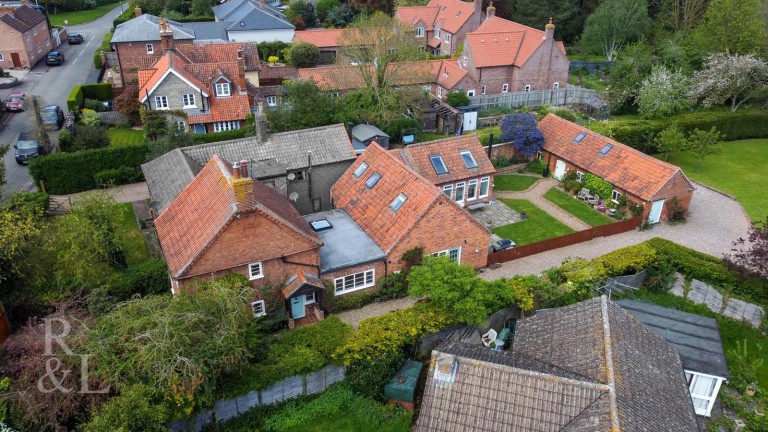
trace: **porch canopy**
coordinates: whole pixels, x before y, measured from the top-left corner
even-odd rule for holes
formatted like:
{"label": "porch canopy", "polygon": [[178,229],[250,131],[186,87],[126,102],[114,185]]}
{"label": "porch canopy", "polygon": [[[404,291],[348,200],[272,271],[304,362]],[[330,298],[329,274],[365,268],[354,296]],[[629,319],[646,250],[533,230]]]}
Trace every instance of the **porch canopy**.
{"label": "porch canopy", "polygon": [[325,290],[325,287],[320,279],[316,275],[303,272],[298,272],[289,278],[284,285],[282,289],[282,293],[285,299],[287,300],[298,295],[304,295],[313,293],[319,290]]}

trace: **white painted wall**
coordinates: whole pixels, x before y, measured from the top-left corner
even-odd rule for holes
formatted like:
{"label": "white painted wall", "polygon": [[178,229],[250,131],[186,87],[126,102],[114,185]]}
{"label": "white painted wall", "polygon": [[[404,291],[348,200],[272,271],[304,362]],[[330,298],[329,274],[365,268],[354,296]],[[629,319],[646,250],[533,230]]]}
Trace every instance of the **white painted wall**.
{"label": "white painted wall", "polygon": [[235,42],[256,42],[258,43],[263,42],[280,41],[288,43],[292,42],[294,37],[294,29],[274,29],[273,30],[247,31],[228,31],[229,40]]}

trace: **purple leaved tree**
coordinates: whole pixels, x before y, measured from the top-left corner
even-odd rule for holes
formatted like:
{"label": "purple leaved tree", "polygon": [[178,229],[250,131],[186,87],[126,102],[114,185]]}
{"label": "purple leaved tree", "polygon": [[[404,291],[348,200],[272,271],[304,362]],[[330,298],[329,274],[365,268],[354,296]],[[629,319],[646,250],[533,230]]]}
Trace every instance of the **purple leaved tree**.
{"label": "purple leaved tree", "polygon": [[512,142],[516,152],[523,155],[524,157],[529,158],[541,149],[544,144],[544,138],[542,133],[538,129],[536,125],[536,121],[532,114],[525,113],[518,113],[507,116],[503,121],[500,128],[501,132],[500,142]]}
{"label": "purple leaved tree", "polygon": [[729,266],[739,272],[743,279],[753,277],[768,278],[768,216],[764,222],[757,222],[749,229],[747,239],[740,238],[733,243],[733,247],[730,254],[727,254],[724,259]]}

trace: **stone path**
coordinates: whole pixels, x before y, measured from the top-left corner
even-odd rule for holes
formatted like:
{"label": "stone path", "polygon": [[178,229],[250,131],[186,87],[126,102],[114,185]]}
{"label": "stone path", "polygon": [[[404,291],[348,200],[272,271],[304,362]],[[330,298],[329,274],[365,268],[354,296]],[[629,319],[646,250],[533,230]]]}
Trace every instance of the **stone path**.
{"label": "stone path", "polygon": [[344,322],[352,326],[356,329],[361,321],[365,319],[382,315],[394,311],[407,308],[413,306],[419,299],[412,297],[407,297],[403,298],[382,302],[373,303],[358,309],[342,312],[338,314],[339,318]]}
{"label": "stone path", "polygon": [[531,201],[532,203],[570,228],[577,231],[585,230],[591,228],[589,225],[544,198],[544,195],[552,188],[558,185],[558,181],[552,178],[541,179],[525,191],[494,191],[494,198],[517,199],[523,199]]}
{"label": "stone path", "polygon": [[698,304],[705,304],[711,311],[739,320],[747,321],[755,327],[759,328],[765,313],[763,307],[736,299],[724,300],[723,296],[716,289],[709,285],[696,279],[692,280],[686,294],[685,280],[683,276],[678,273],[670,292],[678,296],[686,298]]}

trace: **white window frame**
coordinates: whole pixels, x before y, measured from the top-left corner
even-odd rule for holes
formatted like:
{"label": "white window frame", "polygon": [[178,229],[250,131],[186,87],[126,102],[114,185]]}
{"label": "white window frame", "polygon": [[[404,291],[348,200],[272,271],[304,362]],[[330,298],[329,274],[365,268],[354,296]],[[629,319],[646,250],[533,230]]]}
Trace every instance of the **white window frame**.
{"label": "white window frame", "polygon": [[[304,303],[305,305],[314,304],[316,303],[316,299],[317,293],[315,292],[311,292],[313,293],[306,294],[305,297]],[[310,299],[311,296],[311,301]]]}
{"label": "white window frame", "polygon": [[467,96],[470,97],[474,97],[475,95],[475,90],[468,90],[467,92]]}
{"label": "white window frame", "polygon": [[145,45],[146,49],[146,53],[152,55],[150,54],[154,54],[154,49],[153,44],[149,43]]}
{"label": "white window frame", "polygon": [[462,62],[462,66],[466,67],[467,63],[467,56],[463,56]]}
{"label": "white window frame", "polygon": [[505,82],[502,86],[502,93],[508,93],[509,89],[509,85],[506,83]]}
{"label": "white window frame", "polygon": [[[264,277],[263,266],[263,262],[256,262],[252,263],[249,263],[247,267],[248,272],[249,280],[254,280],[259,279]],[[258,270],[254,273],[255,268]]]}
{"label": "white window frame", "polygon": [[618,203],[622,193],[614,189],[613,189],[611,193],[611,201],[615,203]]}
{"label": "white window frame", "polygon": [[[466,186],[465,182],[460,182],[455,184],[455,201],[458,203],[464,202],[465,200]],[[461,195],[459,198],[459,190],[461,190]]]}
{"label": "white window frame", "polygon": [[[480,181],[479,194],[479,198],[484,198],[488,196],[489,196],[490,188],[490,177],[483,177]],[[485,193],[482,192],[485,187]]]}
{"label": "white window frame", "polygon": [[[257,301],[251,302],[251,307],[254,318],[264,316],[267,314],[264,300],[259,300]],[[261,310],[257,312],[257,309]]]}
{"label": "white window frame", "polygon": [[266,99],[267,105],[271,107],[273,107],[277,106],[277,96],[267,96]]}
{"label": "white window frame", "polygon": [[231,84],[226,82],[224,83],[216,83],[215,86],[216,96],[219,97],[230,97],[231,95]]}
{"label": "white window frame", "polygon": [[[434,257],[447,256],[450,261],[455,263],[460,264],[461,260],[461,246],[458,246],[430,254],[430,255]],[[455,261],[452,257],[454,253],[456,258]]]}
{"label": "white window frame", "polygon": [[438,92],[438,97],[441,98],[442,98],[442,87],[438,86],[437,88]]}
{"label": "white window frame", "polygon": [[155,103],[155,109],[162,110],[168,110],[169,108],[168,100],[167,96],[156,96],[154,97]]}
{"label": "white window frame", "polygon": [[183,94],[182,97],[183,108],[196,108],[196,104],[195,95],[193,94]]}
{"label": "white window frame", "polygon": [[[334,279],[334,289],[335,295],[341,295],[375,286],[376,281],[375,274],[375,269],[370,269],[364,271],[350,274]],[[357,283],[358,277],[362,278],[362,284]],[[347,283],[351,280],[351,283]]]}
{"label": "white window frame", "polygon": [[435,27],[434,32],[434,38],[437,39],[441,39],[440,27]]}
{"label": "white window frame", "polygon": [[531,85],[525,85],[524,88],[524,92],[531,92]]}
{"label": "white window frame", "polygon": [[446,43],[450,43],[451,41],[451,34],[447,32],[446,31],[444,40]]}
{"label": "white window frame", "polygon": [[186,131],[187,127],[186,123],[182,120],[177,120],[176,122],[176,126],[178,130],[182,131]]}
{"label": "white window frame", "polygon": [[576,172],[576,173],[578,181],[581,183],[583,183],[583,179],[584,173],[579,171]]}
{"label": "white window frame", "polygon": [[[689,393],[693,403],[696,414],[709,417],[717,395],[721,386],[723,379],[719,377],[685,370],[686,378],[688,382]],[[693,392],[696,382],[700,378],[710,379],[715,381],[715,384],[710,395],[698,394]],[[706,402],[707,404],[706,408],[698,408],[695,404],[694,399]]]}
{"label": "white window frame", "polygon": [[4,55],[3,57],[2,53],[0,53],[0,62],[3,61],[4,61]]}
{"label": "white window frame", "polygon": [[553,85],[553,90],[558,90],[559,88],[559,82],[555,82]]}
{"label": "white window frame", "polygon": [[221,132],[233,130],[240,130],[240,122],[235,120],[236,121],[232,121],[214,122],[214,132]]}
{"label": "white window frame", "polygon": [[423,90],[428,93],[432,91],[431,85],[423,85]]}
{"label": "white window frame", "polygon": [[416,36],[417,38],[422,37],[424,37],[425,33],[425,28],[422,26],[417,26],[416,29]]}
{"label": "white window frame", "polygon": [[487,87],[488,86],[484,85],[483,84],[481,94],[485,95],[486,93]]}
{"label": "white window frame", "polygon": [[468,181],[467,186],[466,199],[467,201],[476,200],[478,197],[478,181],[477,179],[473,179]]}
{"label": "white window frame", "polygon": [[541,151],[537,151],[536,159],[539,160],[543,160],[543,152]]}
{"label": "white window frame", "polygon": [[448,198],[452,200],[453,198],[453,186],[454,185],[451,184],[443,186],[443,192]]}

